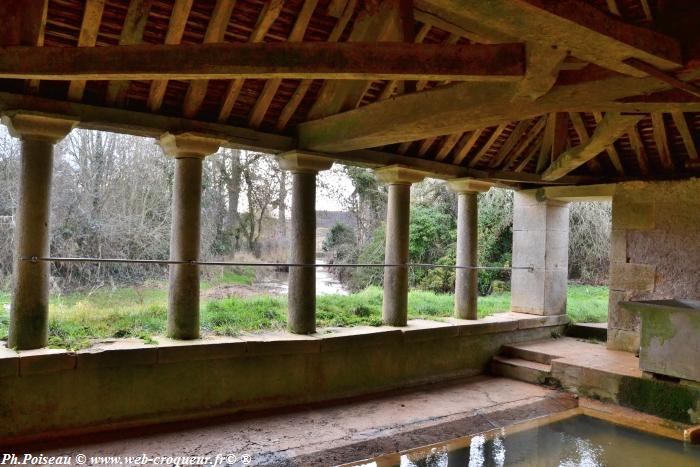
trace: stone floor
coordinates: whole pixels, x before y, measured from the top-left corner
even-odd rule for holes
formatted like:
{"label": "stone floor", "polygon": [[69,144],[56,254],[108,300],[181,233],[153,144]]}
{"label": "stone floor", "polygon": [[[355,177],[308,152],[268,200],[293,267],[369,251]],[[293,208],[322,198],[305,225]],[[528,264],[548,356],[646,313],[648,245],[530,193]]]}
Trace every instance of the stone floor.
{"label": "stone floor", "polygon": [[63,441],[53,446],[27,446],[17,451],[40,453],[47,455],[76,455],[80,453],[90,456],[135,456],[146,454],[150,457],[186,455],[212,456],[234,454],[240,459],[243,455],[251,455],[252,465],[332,465],[437,442],[508,425],[534,417],[563,411],[577,406],[577,400],[564,393],[514,380],[484,376],[428,386],[401,392],[394,392],[370,399],[349,401],[333,405],[299,408],[281,413],[202,421],[114,433]]}

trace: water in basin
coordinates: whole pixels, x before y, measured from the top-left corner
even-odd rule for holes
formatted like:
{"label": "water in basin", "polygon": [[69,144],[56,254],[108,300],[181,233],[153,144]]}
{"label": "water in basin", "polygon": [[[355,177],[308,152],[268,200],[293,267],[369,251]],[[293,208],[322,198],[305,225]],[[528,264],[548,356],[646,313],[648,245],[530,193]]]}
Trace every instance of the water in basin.
{"label": "water in basin", "polygon": [[384,456],[373,461],[353,464],[357,466],[376,467],[398,466],[402,467],[527,466],[596,467],[600,466],[669,467],[700,466],[700,446],[651,435],[594,418],[578,415],[560,421],[508,434],[505,429],[488,435],[478,435],[465,440],[461,446],[452,442],[427,449],[419,449],[394,456]]}

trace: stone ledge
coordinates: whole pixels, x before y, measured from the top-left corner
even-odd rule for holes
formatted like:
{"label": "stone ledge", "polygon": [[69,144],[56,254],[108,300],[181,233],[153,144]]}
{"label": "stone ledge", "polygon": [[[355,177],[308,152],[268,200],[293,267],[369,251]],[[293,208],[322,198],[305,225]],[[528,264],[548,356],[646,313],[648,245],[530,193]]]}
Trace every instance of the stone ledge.
{"label": "stone ledge", "polygon": [[518,321],[518,329],[530,329],[538,327],[547,327],[552,326],[565,325],[569,323],[568,315],[564,314],[559,315],[539,316],[531,318],[525,318]]}
{"label": "stone ledge", "polygon": [[158,358],[158,348],[153,345],[148,345],[137,339],[126,339],[124,340],[101,343],[89,349],[77,352],[77,369],[86,369],[102,367],[116,367],[142,365],[156,365]]}
{"label": "stone ledge", "polygon": [[7,349],[4,345],[0,345],[0,378],[6,376],[19,376],[19,357],[18,353],[10,349]]}
{"label": "stone ledge", "polygon": [[410,320],[407,327],[366,326],[327,329],[310,336],[292,334],[284,331],[245,334],[237,338],[220,336],[188,341],[179,341],[157,336],[157,345],[144,344],[140,339],[127,339],[103,342],[89,349],[73,352],[60,349],[43,349],[15,352],[0,345],[0,377],[65,371],[69,370],[166,364],[178,362],[244,358],[248,356],[258,356],[350,351],[354,348],[399,345],[407,343],[499,333],[563,325],[569,321],[565,315],[542,316],[511,312],[497,314],[478,320],[465,320],[447,317],[444,321]]}
{"label": "stone ledge", "polygon": [[316,334],[321,340],[321,352],[330,352],[342,350],[348,347],[363,347],[391,345],[397,345],[402,343],[403,339],[403,332],[399,329],[381,326],[379,327],[359,326],[348,328],[334,328],[333,332],[324,334]]}
{"label": "stone ledge", "polygon": [[165,337],[158,337],[157,353],[158,353],[157,363],[170,363],[175,362],[220,359],[232,358],[241,356],[245,354],[247,350],[247,346],[246,342],[240,339],[230,337],[218,336],[208,338],[186,341],[172,339]]}
{"label": "stone ledge", "polygon": [[246,342],[246,355],[255,356],[259,356],[281,354],[306,354],[319,353],[321,348],[321,339],[312,336],[300,335],[283,332],[269,332],[257,334],[242,334],[239,339]]}
{"label": "stone ledge", "polygon": [[67,370],[72,370],[76,368],[76,353],[61,349],[54,349],[45,348],[32,350],[19,351],[19,375],[22,376],[33,374],[48,373]]}
{"label": "stone ledge", "polygon": [[417,319],[415,320],[409,320],[407,326],[399,328],[403,333],[404,338],[404,342],[414,342],[437,339],[441,339],[459,336],[459,328],[447,322],[435,321]]}

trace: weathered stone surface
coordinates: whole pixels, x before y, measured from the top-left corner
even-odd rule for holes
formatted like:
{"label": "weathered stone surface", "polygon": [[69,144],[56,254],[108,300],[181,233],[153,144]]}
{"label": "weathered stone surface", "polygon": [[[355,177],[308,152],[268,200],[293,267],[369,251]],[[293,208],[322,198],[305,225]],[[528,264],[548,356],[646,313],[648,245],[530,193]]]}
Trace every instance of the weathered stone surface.
{"label": "weathered stone surface", "polygon": [[140,339],[129,339],[99,344],[88,349],[77,352],[77,368],[82,369],[121,367],[123,366],[130,367],[141,365],[156,365],[158,358],[158,350],[157,346],[144,344]]}
{"label": "weathered stone surface", "polygon": [[[502,345],[550,337],[553,328],[561,332],[563,326],[526,329],[513,329],[524,315],[504,313],[471,326],[445,328],[440,325],[435,332],[455,333],[452,329],[467,330],[464,334],[404,342],[402,330],[378,331],[369,334],[370,344],[364,345],[360,336],[345,339],[329,338],[322,352],[323,337],[301,336],[281,332],[242,336],[249,353],[231,358],[184,359],[158,363],[158,346],[107,351],[79,353],[80,360],[75,370],[4,377],[0,402],[0,438],[66,430],[93,430],[98,427],[134,426],[140,423],[162,422],[217,415],[358,396],[457,377],[483,373],[492,357]],[[36,391],[36,387],[50,387],[51,391]],[[515,330],[498,332],[500,326]],[[482,334],[466,335],[477,330]],[[123,351],[128,357],[118,357]]]}
{"label": "weathered stone surface", "polygon": [[459,329],[449,323],[436,321],[422,320],[409,320],[407,327],[400,328],[404,334],[404,341],[408,343],[425,340],[440,339],[455,337],[459,334]]}
{"label": "weathered stone surface", "polygon": [[655,265],[645,264],[621,263],[611,263],[610,268],[610,287],[612,290],[627,291],[638,293],[649,292],[653,292],[655,287],[656,269]]}
{"label": "weathered stone surface", "polygon": [[655,228],[655,211],[653,202],[629,200],[623,197],[621,198],[616,195],[614,198],[612,216],[614,229],[622,229],[649,230]]}
{"label": "weathered stone surface", "polygon": [[638,330],[630,331],[619,329],[608,328],[608,340],[607,347],[611,350],[617,350],[629,352],[636,352],[639,350],[640,342],[640,336]]}
{"label": "weathered stone surface", "polygon": [[19,372],[20,376],[58,372],[68,370],[72,370],[76,368],[76,354],[62,349],[54,349],[44,348],[32,350],[19,351]]}
{"label": "weathered stone surface", "polygon": [[15,351],[8,349],[4,345],[0,345],[0,378],[6,376],[17,376],[19,373],[19,355]]}
{"label": "weathered stone surface", "polygon": [[246,342],[247,350],[247,354],[260,356],[265,355],[296,354],[319,353],[321,348],[321,339],[311,336],[286,333],[267,332],[258,334],[244,334],[239,337],[241,340]]}
{"label": "weathered stone surface", "polygon": [[329,333],[316,334],[315,337],[321,338],[321,352],[330,352],[350,349],[354,347],[359,347],[393,345],[397,345],[403,342],[403,333],[401,329],[397,329],[385,326],[379,327],[359,326],[348,328],[338,328]]}
{"label": "weathered stone surface", "polygon": [[246,354],[246,343],[242,340],[230,337],[219,337],[185,341],[172,339],[165,337],[157,337],[158,344],[157,349],[158,356],[157,361],[159,364],[192,360],[204,360],[221,358],[222,359],[238,357]]}
{"label": "weathered stone surface", "polygon": [[538,198],[538,192],[534,190],[524,190],[514,194],[513,253],[513,265],[517,267],[534,267],[532,271],[519,269],[512,272],[512,290],[511,307],[512,311],[544,315],[556,315],[565,313],[566,306],[568,256],[568,237],[569,209],[567,203]]}

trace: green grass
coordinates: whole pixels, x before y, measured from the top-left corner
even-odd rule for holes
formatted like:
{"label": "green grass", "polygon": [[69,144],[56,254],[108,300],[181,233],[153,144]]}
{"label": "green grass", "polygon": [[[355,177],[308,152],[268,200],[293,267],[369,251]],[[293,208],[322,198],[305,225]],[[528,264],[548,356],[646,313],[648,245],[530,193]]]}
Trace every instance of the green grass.
{"label": "green grass", "polygon": [[[134,287],[111,290],[101,289],[91,293],[74,293],[52,297],[50,305],[50,346],[77,349],[88,347],[92,340],[119,337],[136,337],[152,343],[154,335],[164,334],[167,318],[167,290],[164,284],[153,284],[148,287]],[[234,336],[242,332],[269,329],[283,329],[286,325],[286,299],[281,297],[232,298],[202,302],[201,327],[205,333]],[[319,296],[317,300],[317,322],[319,327],[365,325],[376,326],[381,325],[382,288],[372,287],[348,296],[334,295]],[[603,322],[607,319],[607,288],[571,284],[569,288],[568,312],[574,321]],[[414,290],[409,293],[409,319],[418,318],[440,320],[453,315],[453,295]],[[510,309],[510,293],[479,297],[478,310],[480,318]],[[203,288],[226,283],[250,284],[252,280],[248,275],[230,273],[204,284]],[[0,339],[6,339],[10,316],[2,307],[0,311]],[[0,296],[0,304],[9,303],[9,296],[3,292]]]}
{"label": "green grass", "polygon": [[569,284],[567,298],[567,313],[573,322],[585,322],[590,323],[607,322],[608,316],[608,305],[609,289],[605,286],[597,286],[573,284]]}

